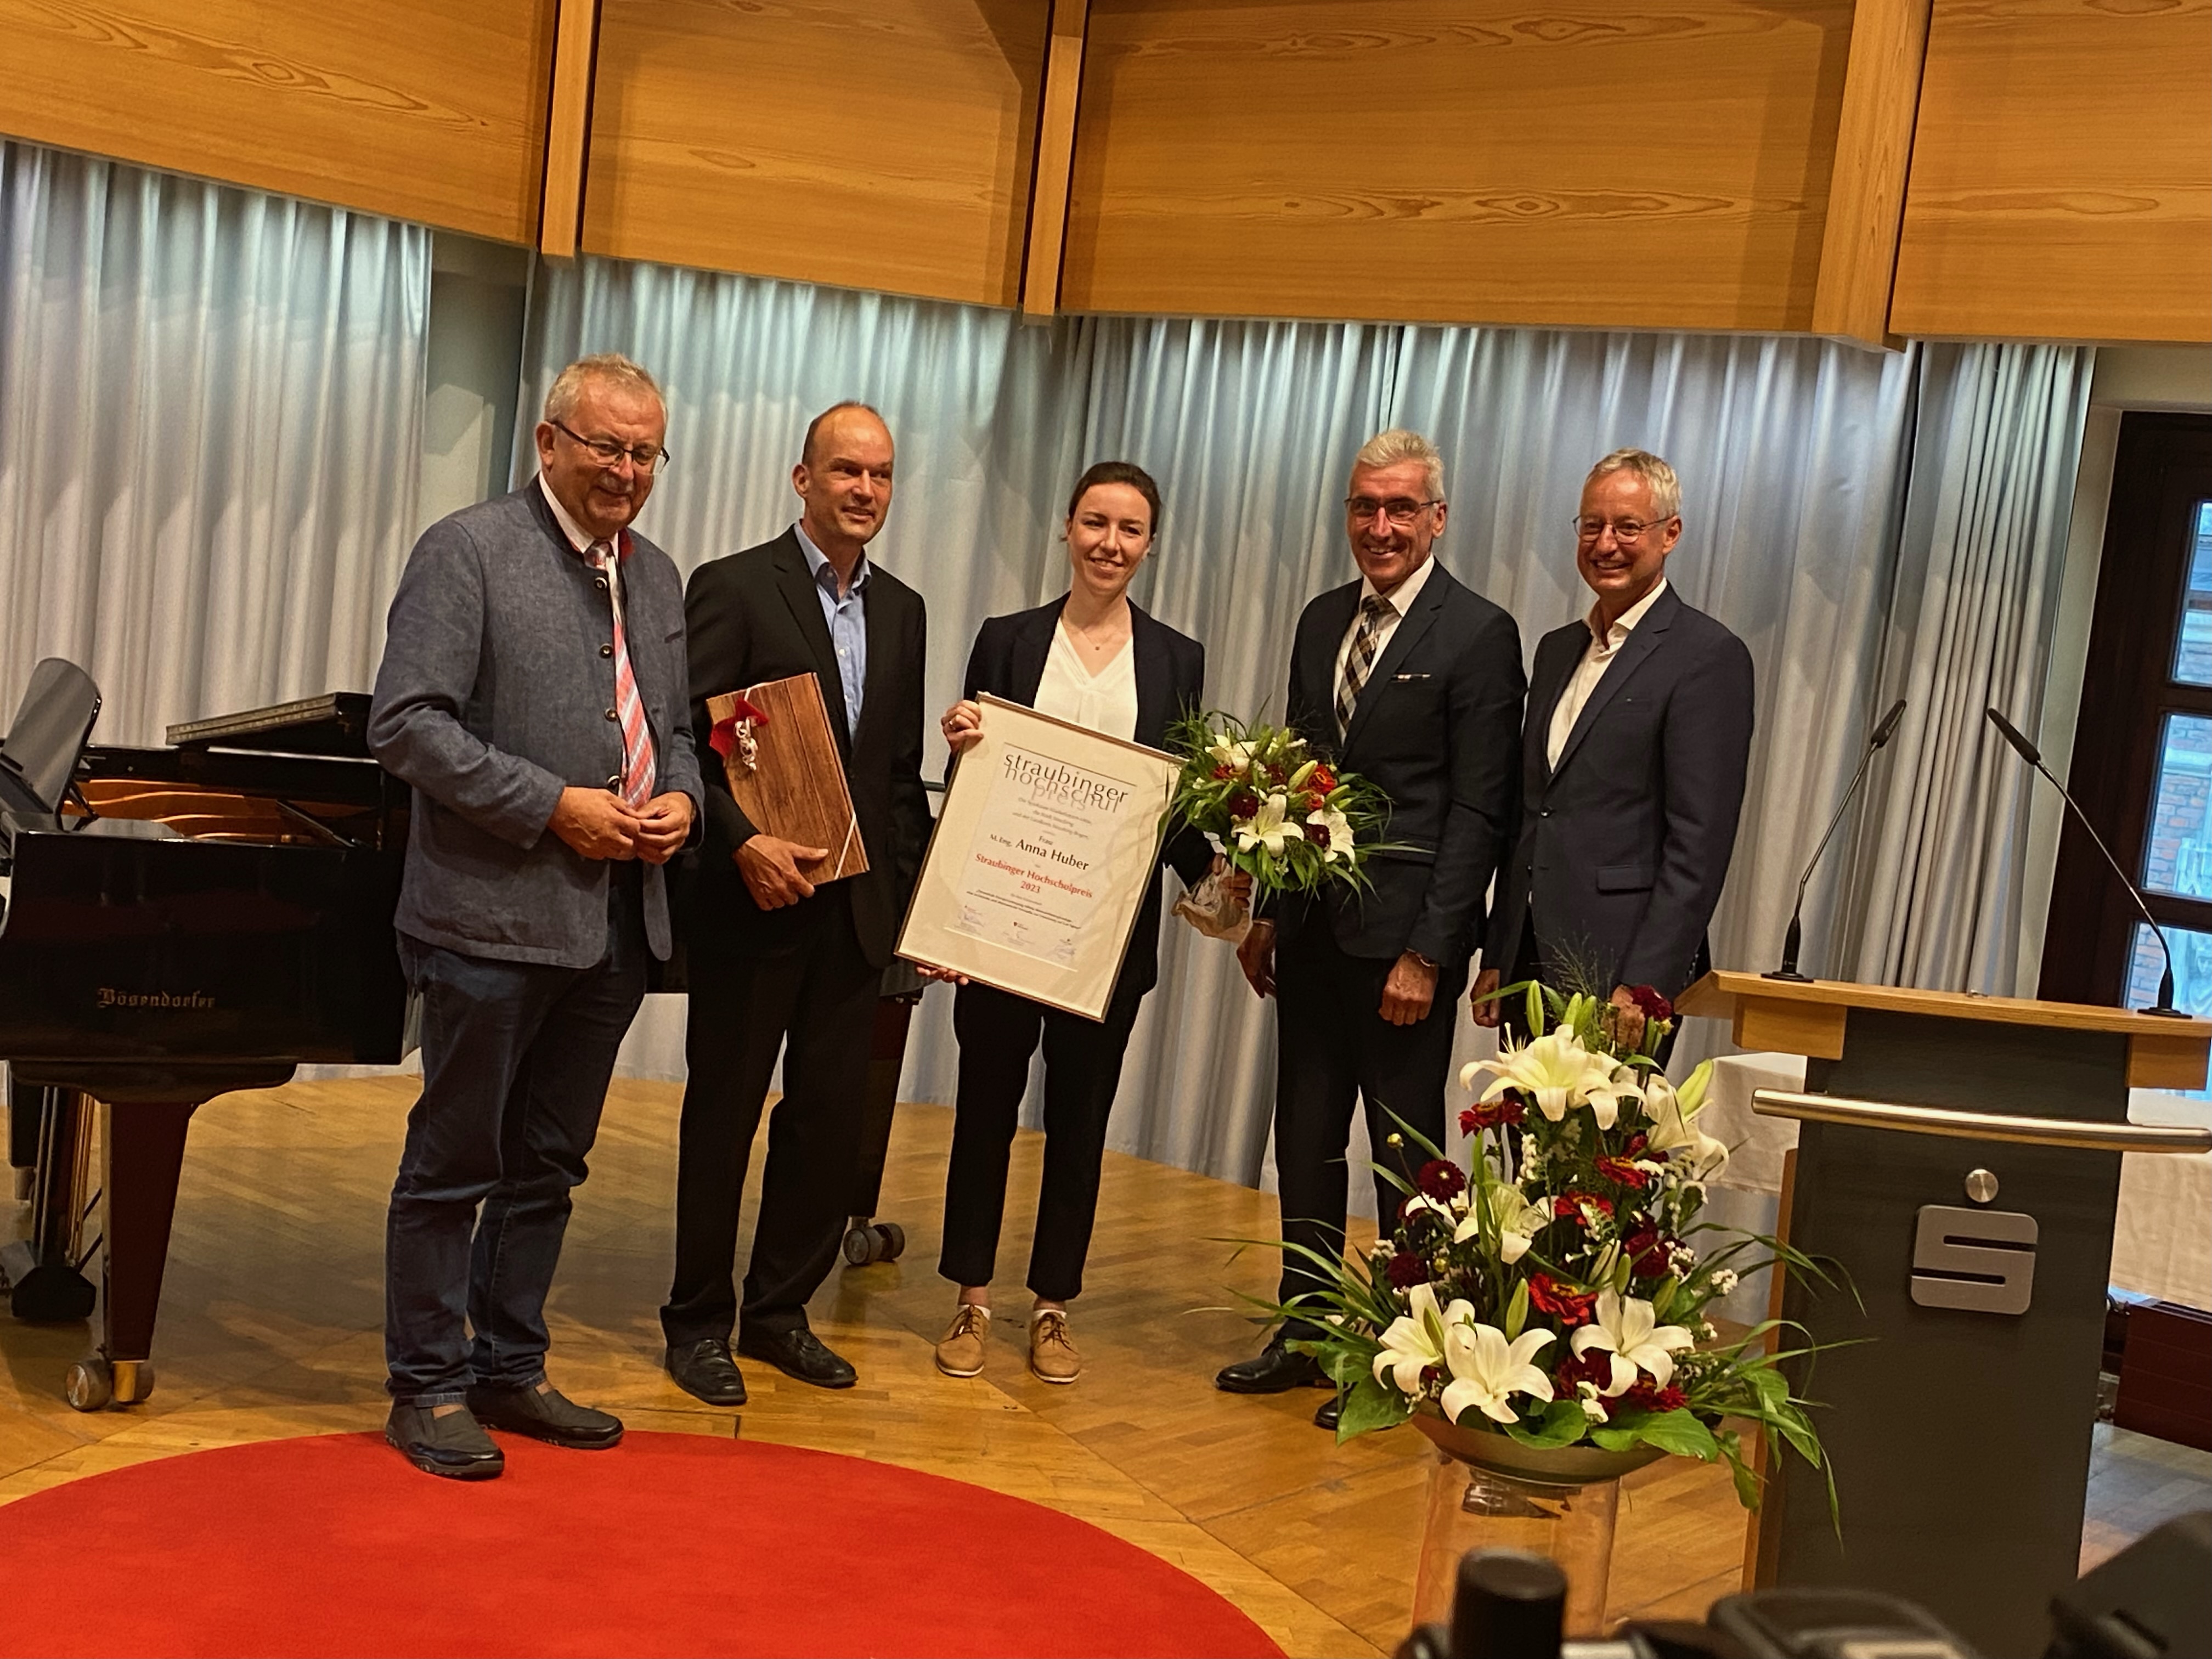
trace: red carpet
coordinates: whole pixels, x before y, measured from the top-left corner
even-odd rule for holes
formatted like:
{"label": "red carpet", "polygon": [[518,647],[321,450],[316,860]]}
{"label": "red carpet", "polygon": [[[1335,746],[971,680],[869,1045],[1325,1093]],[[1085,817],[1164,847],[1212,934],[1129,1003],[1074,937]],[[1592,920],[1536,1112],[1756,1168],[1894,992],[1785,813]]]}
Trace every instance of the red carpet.
{"label": "red carpet", "polygon": [[500,1480],[468,1486],[418,1475],[373,1435],[315,1437],[185,1455],[76,1480],[0,1509],[0,1650],[9,1654],[342,1655],[1279,1655],[1260,1627],[1190,1576],[1085,1522],[972,1486],[854,1457],[697,1436],[632,1433],[615,1452],[573,1453],[506,1437],[507,1473]]}

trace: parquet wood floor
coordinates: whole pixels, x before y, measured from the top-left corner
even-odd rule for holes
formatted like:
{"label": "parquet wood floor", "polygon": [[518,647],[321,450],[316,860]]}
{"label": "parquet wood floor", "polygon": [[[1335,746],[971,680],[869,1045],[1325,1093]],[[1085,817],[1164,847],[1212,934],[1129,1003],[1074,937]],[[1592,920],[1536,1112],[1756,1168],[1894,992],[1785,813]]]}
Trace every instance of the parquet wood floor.
{"label": "parquet wood floor", "polygon": [[[1022,1288],[1042,1138],[1025,1132],[1017,1142],[990,1363],[983,1377],[960,1382],[934,1371],[929,1349],[950,1314],[953,1291],[933,1270],[950,1110],[902,1106],[894,1133],[881,1214],[905,1226],[908,1249],[900,1262],[835,1272],[812,1306],[815,1328],[860,1370],[860,1387],[830,1395],[745,1363],[751,1403],[737,1413],[702,1407],[664,1376],[656,1313],[670,1270],[678,1087],[619,1080],[577,1206],[551,1304],[553,1377],[572,1396],[618,1411],[635,1428],[750,1437],[865,1455],[975,1482],[1076,1515],[1180,1565],[1238,1604],[1293,1656],[1387,1653],[1403,1634],[1410,1603],[1426,1443],[1405,1432],[1336,1446],[1309,1421],[1318,1392],[1255,1400],[1218,1394],[1212,1372],[1257,1344],[1236,1295],[1268,1290],[1273,1257],[1217,1241],[1271,1236],[1274,1200],[1255,1192],[1109,1152],[1087,1286],[1072,1321],[1087,1370],[1073,1389],[1038,1383],[1024,1365]],[[58,1397],[63,1369],[89,1344],[85,1327],[34,1328],[0,1319],[0,1503],[96,1471],[201,1447],[381,1425],[381,1240],[384,1206],[416,1080],[398,1077],[289,1085],[213,1101],[194,1122],[157,1339],[155,1395],[133,1410],[81,1416]],[[1745,1527],[1723,1474],[1662,1463],[1628,1482],[1613,1577],[1612,1613],[1692,1617],[1736,1585]],[[869,1516],[854,1516],[854,1550],[865,1551]]]}

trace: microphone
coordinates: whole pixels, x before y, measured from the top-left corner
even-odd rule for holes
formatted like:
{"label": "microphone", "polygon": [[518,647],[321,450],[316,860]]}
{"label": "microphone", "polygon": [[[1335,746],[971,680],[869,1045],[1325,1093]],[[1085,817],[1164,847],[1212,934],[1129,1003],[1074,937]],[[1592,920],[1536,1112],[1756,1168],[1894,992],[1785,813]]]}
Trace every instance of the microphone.
{"label": "microphone", "polygon": [[1883,716],[1870,737],[1858,766],[1835,813],[1801,878],[1793,913],[1787,927],[1780,965],[1763,976],[1791,982],[1811,983],[1812,979],[1797,969],[1802,941],[1802,911],[1810,878],[1865,778],[1875,754],[1889,743],[1906,708],[1906,700],[1900,697]]}
{"label": "microphone", "polygon": [[2130,877],[2063,783],[2044,765],[2039,749],[1995,708],[1986,708],[1986,717],[2009,744],[2030,765],[2055,787],[2129,893],[2160,943],[2166,963],[2154,1005],[2136,1012],[2164,1017],[2187,1018],[2173,1003],[2175,982],[2170,946],[2161,927],[2151,914],[2142,890]]}

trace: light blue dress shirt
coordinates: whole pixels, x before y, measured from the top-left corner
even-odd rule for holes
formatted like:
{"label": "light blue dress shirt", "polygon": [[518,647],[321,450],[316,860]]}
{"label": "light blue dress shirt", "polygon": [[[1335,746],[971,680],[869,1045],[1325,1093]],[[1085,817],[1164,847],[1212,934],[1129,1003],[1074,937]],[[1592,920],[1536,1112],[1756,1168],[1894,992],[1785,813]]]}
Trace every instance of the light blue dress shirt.
{"label": "light blue dress shirt", "polygon": [[864,552],[855,568],[853,582],[840,598],[837,572],[799,524],[793,526],[815,582],[833,647],[842,685],[848,739],[855,735],[862,711],[866,671],[866,591],[872,569]]}

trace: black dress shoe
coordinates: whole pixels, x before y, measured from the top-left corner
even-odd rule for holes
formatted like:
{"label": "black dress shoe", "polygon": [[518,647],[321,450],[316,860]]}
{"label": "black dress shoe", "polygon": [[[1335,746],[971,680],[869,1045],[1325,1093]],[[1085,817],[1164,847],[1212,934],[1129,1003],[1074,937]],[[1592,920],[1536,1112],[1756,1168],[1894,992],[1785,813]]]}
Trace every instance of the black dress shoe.
{"label": "black dress shoe", "polygon": [[1216,1375],[1217,1388],[1227,1392],[1257,1395],[1275,1394],[1305,1386],[1334,1387],[1312,1356],[1291,1351],[1286,1335],[1279,1333],[1271,1339],[1258,1356],[1225,1366]]}
{"label": "black dress shoe", "polygon": [[732,1360],[729,1343],[724,1339],[708,1338],[667,1346],[665,1363],[670,1376],[687,1392],[708,1404],[733,1407],[744,1405],[748,1398],[743,1376]]}
{"label": "black dress shoe", "polygon": [[484,1432],[466,1406],[435,1416],[438,1408],[394,1402],[385,1431],[387,1442],[424,1473],[456,1480],[474,1480],[495,1478],[503,1472],[504,1455]]}
{"label": "black dress shoe", "polygon": [[549,1384],[520,1389],[474,1387],[468,1390],[468,1408],[480,1424],[493,1429],[518,1433],[569,1449],[601,1449],[613,1447],[623,1438],[623,1425],[611,1414],[574,1403]]}
{"label": "black dress shoe", "polygon": [[1339,1393],[1333,1395],[1317,1408],[1313,1417],[1315,1425],[1334,1432],[1338,1429],[1345,1395]]}
{"label": "black dress shoe", "polygon": [[797,1380],[826,1389],[852,1388],[858,1379],[855,1368],[822,1343],[808,1328],[803,1327],[788,1331],[764,1332],[748,1331],[741,1334],[736,1346],[738,1353],[769,1363]]}

